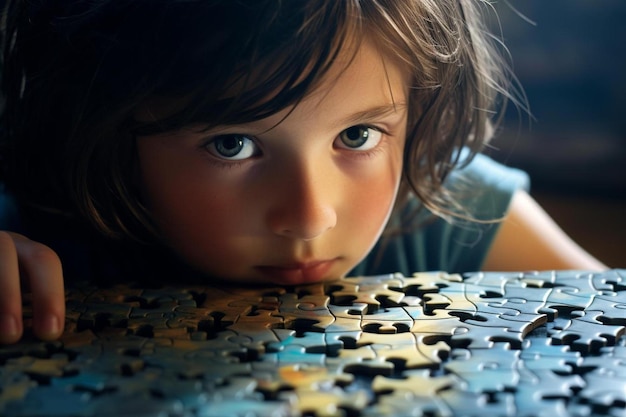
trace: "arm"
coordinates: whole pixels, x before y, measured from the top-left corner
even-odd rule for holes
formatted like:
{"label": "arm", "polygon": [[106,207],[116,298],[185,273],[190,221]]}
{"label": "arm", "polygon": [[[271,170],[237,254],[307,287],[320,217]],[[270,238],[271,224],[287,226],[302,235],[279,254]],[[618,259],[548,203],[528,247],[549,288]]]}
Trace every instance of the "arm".
{"label": "arm", "polygon": [[592,256],[571,239],[550,217],[526,191],[517,191],[512,200],[509,212],[502,223],[483,266],[484,270],[510,271],[571,269],[588,270],[604,270],[608,267]]}
{"label": "arm", "polygon": [[21,286],[32,291],[33,319],[33,331],[36,336],[47,341],[59,337],[63,328],[65,311],[64,287],[61,263],[56,253],[46,246],[28,239],[20,234],[8,232],[0,232],[0,343],[12,343],[18,341],[23,334]]}

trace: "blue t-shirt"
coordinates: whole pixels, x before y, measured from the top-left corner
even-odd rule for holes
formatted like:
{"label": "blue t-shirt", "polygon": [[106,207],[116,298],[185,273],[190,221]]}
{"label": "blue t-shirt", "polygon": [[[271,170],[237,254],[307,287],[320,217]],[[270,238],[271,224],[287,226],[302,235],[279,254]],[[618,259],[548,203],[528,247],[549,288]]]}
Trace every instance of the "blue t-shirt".
{"label": "blue t-shirt", "polygon": [[[348,276],[381,274],[399,272],[408,275],[421,271],[471,272],[480,270],[498,228],[498,223],[492,221],[501,218],[506,214],[513,194],[520,189],[528,189],[529,179],[524,172],[504,166],[479,153],[467,166],[452,173],[446,185],[459,196],[459,202],[465,207],[471,208],[469,213],[473,218],[490,221],[486,223],[434,217],[423,209],[419,215],[433,219],[415,230],[404,230],[401,234],[388,237],[383,236],[368,256],[350,272]],[[0,183],[0,230],[18,231],[49,246],[58,253],[63,263],[64,274],[67,282],[90,280],[100,283],[139,281],[146,280],[151,283],[158,281],[180,279],[181,275],[188,272],[182,264],[162,248],[142,246],[109,241],[80,227],[75,227],[71,219],[42,218],[36,217],[34,222],[21,219],[18,207]],[[407,210],[413,210],[420,205],[414,197],[409,203]],[[392,218],[391,225],[397,221]]]}

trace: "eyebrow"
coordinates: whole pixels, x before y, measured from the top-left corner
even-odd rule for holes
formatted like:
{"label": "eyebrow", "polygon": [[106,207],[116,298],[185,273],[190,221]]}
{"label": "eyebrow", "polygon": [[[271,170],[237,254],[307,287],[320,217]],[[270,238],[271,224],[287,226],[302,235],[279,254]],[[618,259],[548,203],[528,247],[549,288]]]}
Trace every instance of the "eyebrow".
{"label": "eyebrow", "polygon": [[361,111],[349,116],[346,118],[340,121],[345,124],[357,123],[366,120],[376,119],[378,118],[385,117],[394,113],[398,113],[408,108],[408,105],[405,103],[394,103],[387,105],[377,106],[372,108]]}
{"label": "eyebrow", "polygon": [[[344,127],[347,125],[353,125],[386,117],[394,113],[398,113],[398,116],[400,116],[399,112],[408,109],[408,104],[404,102],[394,103],[377,106],[357,112],[337,121],[334,125]],[[271,131],[285,119],[281,119],[278,123],[272,124],[271,127],[263,129],[259,128],[259,132],[264,133]],[[217,132],[226,131],[233,127],[240,126],[236,123],[229,126],[222,126],[222,128],[217,130]],[[258,121],[254,121],[243,124],[251,125],[253,126],[260,122]],[[289,112],[285,117],[285,118],[289,116]]]}

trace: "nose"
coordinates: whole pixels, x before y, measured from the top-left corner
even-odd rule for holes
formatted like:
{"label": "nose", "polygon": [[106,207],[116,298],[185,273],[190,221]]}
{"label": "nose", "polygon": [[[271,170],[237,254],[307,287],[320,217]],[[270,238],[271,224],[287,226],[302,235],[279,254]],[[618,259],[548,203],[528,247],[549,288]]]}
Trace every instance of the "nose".
{"label": "nose", "polygon": [[275,198],[272,206],[269,211],[267,220],[269,228],[274,234],[292,239],[308,241],[315,239],[336,226],[337,220],[337,215],[333,200],[336,193],[335,187],[328,174],[314,168],[298,167],[281,173],[274,192]]}

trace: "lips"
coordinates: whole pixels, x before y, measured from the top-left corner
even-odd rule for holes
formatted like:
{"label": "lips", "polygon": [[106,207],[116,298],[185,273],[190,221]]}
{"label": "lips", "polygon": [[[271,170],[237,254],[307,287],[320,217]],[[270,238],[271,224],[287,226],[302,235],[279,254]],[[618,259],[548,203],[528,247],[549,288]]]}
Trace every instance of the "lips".
{"label": "lips", "polygon": [[290,285],[317,282],[323,279],[335,262],[335,258],[331,260],[315,261],[282,265],[258,266],[254,268],[263,275],[267,277],[271,282]]}

